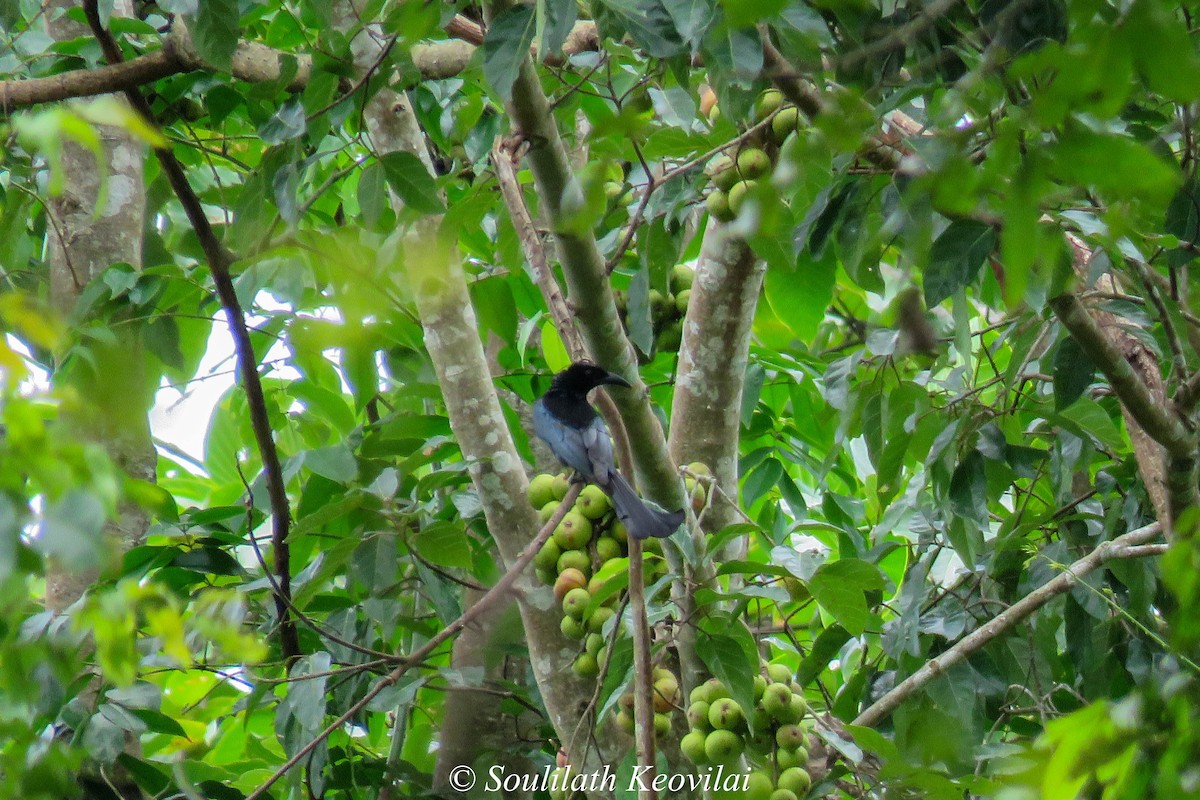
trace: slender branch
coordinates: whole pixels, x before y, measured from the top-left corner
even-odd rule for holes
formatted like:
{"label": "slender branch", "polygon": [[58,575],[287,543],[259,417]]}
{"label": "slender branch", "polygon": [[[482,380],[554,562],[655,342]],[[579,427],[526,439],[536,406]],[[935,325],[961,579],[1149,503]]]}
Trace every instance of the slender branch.
{"label": "slender branch", "polygon": [[572,507],[583,485],[573,484],[555,512],[500,579],[470,607],[422,646],[404,658],[401,663],[379,681],[360,699],[295,753],[256,789],[247,796],[245,800],[257,800],[265,795],[268,790],[289,771],[304,760],[321,743],[352,719],[385,689],[395,684],[411,667],[424,661],[439,647],[477,619],[485,612],[503,600],[504,596],[512,592],[517,580],[526,570],[539,550],[549,538],[560,521]]}
{"label": "slender branch", "polygon": [[515,173],[516,152],[519,142],[498,140],[492,151],[492,161],[497,177],[499,187],[525,256],[529,263],[560,337],[573,359],[585,358],[587,354],[579,334],[572,320],[566,300],[553,274],[540,236],[528,210],[521,187]]}
{"label": "slender branch", "polygon": [[648,767],[646,774],[648,781],[641,784],[644,788],[639,790],[639,800],[656,800],[656,790],[647,782],[653,780],[656,762],[655,755],[655,735],[653,697],[653,683],[650,653],[650,636],[645,602],[643,549],[641,541],[629,536],[629,599],[633,624],[634,664],[634,690],[635,742],[637,763],[641,767]]}
{"label": "slender branch", "polygon": [[1008,631],[1054,597],[1071,589],[1085,576],[1099,568],[1108,560],[1146,554],[1138,547],[1159,536],[1162,531],[1161,523],[1156,522],[1098,545],[1093,551],[1066,567],[1063,572],[1027,595],[994,618],[978,628],[937,657],[925,663],[915,672],[862,712],[853,722],[854,726],[871,727],[878,725],[905,701],[937,677],[977,652],[1000,635]]}
{"label": "slender branch", "polygon": [[271,588],[273,595],[278,599],[283,599],[289,611],[298,619],[324,639],[358,653],[371,656],[378,662],[385,663],[396,660],[394,655],[363,646],[332,633],[302,612],[294,603],[291,598],[283,593],[274,574],[267,566],[266,561],[253,530],[253,502],[251,486],[243,474],[240,462],[236,462],[235,467],[246,494],[246,522],[248,537],[257,560]]}
{"label": "slender branch", "polygon": [[[257,359],[230,271],[232,256],[219,240],[187,178],[185,170],[168,147],[155,147],[155,153],[198,238],[206,257],[220,303],[225,312],[236,355],[252,427],[263,464],[263,469],[272,517],[272,540],[278,589],[276,593],[276,609],[280,622],[281,653],[288,662],[300,656],[300,649],[296,627],[288,608],[290,601],[290,550],[287,540],[290,523],[290,510],[279,457],[273,439],[265,398],[257,368]],[[123,59],[119,46],[100,20],[96,0],[85,0],[84,8],[89,24],[109,64],[119,64]],[[149,103],[137,88],[129,88],[124,93],[132,107],[150,126],[158,127]]]}

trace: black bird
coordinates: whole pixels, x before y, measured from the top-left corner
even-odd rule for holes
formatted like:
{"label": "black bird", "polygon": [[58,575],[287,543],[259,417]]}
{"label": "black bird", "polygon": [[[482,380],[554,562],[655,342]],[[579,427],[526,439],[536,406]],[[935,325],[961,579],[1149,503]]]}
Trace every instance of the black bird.
{"label": "black bird", "polygon": [[631,387],[626,380],[590,362],[579,361],[554,376],[550,389],[535,404],[533,414],[534,431],[547,444],[558,459],[588,481],[597,485],[611,498],[618,517],[633,537],[639,539],[668,537],[683,523],[684,511],[666,512],[648,507],[615,467],[609,431],[601,418],[586,399],[592,389],[604,385]]}

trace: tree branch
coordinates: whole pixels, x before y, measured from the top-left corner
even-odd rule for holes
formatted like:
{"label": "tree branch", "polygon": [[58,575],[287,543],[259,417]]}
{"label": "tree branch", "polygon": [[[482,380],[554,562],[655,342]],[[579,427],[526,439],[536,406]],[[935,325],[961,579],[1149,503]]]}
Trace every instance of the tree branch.
{"label": "tree branch", "polygon": [[1156,522],[1098,545],[1094,550],[1065,568],[1063,572],[1027,595],[994,618],[973,631],[937,657],[927,662],[911,675],[858,715],[851,725],[867,727],[878,725],[905,701],[937,677],[977,652],[1000,635],[1008,631],[1054,597],[1071,589],[1085,576],[1099,568],[1109,559],[1142,555],[1143,551],[1135,548],[1159,536],[1162,530],[1161,524]]}
{"label": "tree branch", "polygon": [[1124,410],[1149,437],[1165,449],[1169,463],[1166,473],[1169,516],[1173,522],[1184,509],[1200,503],[1200,491],[1197,486],[1196,473],[1197,460],[1196,439],[1169,406],[1157,401],[1131,364],[1093,318],[1074,293],[1069,292],[1050,299],[1049,304],[1062,324],[1104,375],[1120,400]]}
{"label": "tree branch", "polygon": [[1104,374],[1122,403],[1151,437],[1165,448],[1173,456],[1193,457],[1195,452],[1195,441],[1189,432],[1172,413],[1154,401],[1145,385],[1134,372],[1127,361],[1091,316],[1075,294],[1069,292],[1050,299],[1049,304],[1062,324]]}
{"label": "tree branch", "polygon": [[[300,649],[295,623],[290,614],[290,550],[287,540],[290,524],[290,510],[278,454],[273,439],[265,398],[257,368],[258,362],[230,272],[232,257],[219,241],[196,194],[190,185],[183,167],[167,147],[155,147],[155,153],[198,238],[207,260],[217,294],[229,326],[254,434],[263,464],[263,471],[272,515],[272,541],[278,590],[275,594],[276,610],[280,623],[281,654],[289,662],[300,656]],[[85,0],[84,8],[89,24],[109,63],[118,65],[123,59],[119,46],[100,20],[96,0]],[[125,94],[134,110],[151,126],[158,127],[149,103],[137,88],[128,88]]]}
{"label": "tree branch", "polygon": [[187,70],[179,59],[174,43],[169,38],[161,49],[127,62],[116,63],[88,70],[79,70],[38,78],[0,81],[0,113],[7,114],[14,109],[77,97],[84,97],[126,91]]}
{"label": "tree branch", "polygon": [[[72,98],[127,91],[174,75],[194,71],[217,72],[198,53],[187,29],[177,17],[160,50],[123,62],[87,70],[78,70],[42,78],[0,81],[0,114],[6,114],[15,109]],[[479,27],[459,14],[446,27],[447,33],[458,38],[414,44],[409,52],[412,63],[424,79],[444,79],[460,74],[470,63],[482,38],[469,35]],[[240,42],[232,56],[230,73],[237,79],[253,83],[277,81],[284,72],[286,62],[294,61],[297,70],[286,87],[289,91],[303,91],[311,77],[313,66],[312,56],[288,54],[258,42]],[[594,23],[579,22],[564,42],[564,53],[568,54],[598,49],[599,39]]]}
{"label": "tree branch", "polygon": [[[645,598],[644,560],[642,542],[629,536],[629,600],[631,612],[634,659],[634,703],[636,760],[638,765],[654,767],[655,763],[655,733],[653,699],[653,679],[650,652],[651,644]],[[644,789],[639,789],[639,800],[656,800],[656,792],[652,785]]]}

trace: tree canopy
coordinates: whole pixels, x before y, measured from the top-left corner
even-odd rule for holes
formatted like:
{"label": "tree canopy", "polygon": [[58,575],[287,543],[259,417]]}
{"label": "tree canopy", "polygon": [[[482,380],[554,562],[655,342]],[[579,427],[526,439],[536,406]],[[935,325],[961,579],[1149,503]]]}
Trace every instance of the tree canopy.
{"label": "tree canopy", "polygon": [[[0,794],[30,798],[246,798],[587,797],[1179,798],[1200,795],[1200,573],[1197,406],[1200,401],[1200,320],[1190,293],[1200,234],[1196,117],[1200,92],[1197,4],[1138,0],[556,0],[432,3],[395,0],[0,2],[0,599]],[[664,541],[630,539],[602,491],[574,483],[532,433],[531,408],[556,372],[586,357],[630,382],[594,395],[624,474],[658,507],[687,510],[686,525]],[[229,386],[204,419],[201,452],[155,435],[150,411],[217,379]],[[614,786],[549,787],[522,779],[594,774],[610,769]]]}

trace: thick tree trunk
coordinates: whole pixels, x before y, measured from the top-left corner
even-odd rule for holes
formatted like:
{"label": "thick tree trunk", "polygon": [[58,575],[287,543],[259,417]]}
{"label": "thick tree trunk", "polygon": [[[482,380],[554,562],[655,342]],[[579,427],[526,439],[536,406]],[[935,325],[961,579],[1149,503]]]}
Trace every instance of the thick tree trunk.
{"label": "thick tree trunk", "polygon": [[719,489],[702,521],[706,529],[712,532],[740,520],[736,505],[738,494],[738,448],[741,406],[751,328],[766,268],[743,241],[727,235],[722,225],[707,232],[684,326],[671,418],[672,422],[668,446],[672,458],[678,463],[702,462],[710,468]]}
{"label": "thick tree trunk", "polygon": [[[143,170],[145,147],[120,128],[97,126],[102,154],[100,163],[92,152],[73,142],[64,142],[62,151],[63,191],[47,201],[49,219],[47,257],[53,306],[64,316],[71,314],[81,291],[114,263],[126,262],[135,269],[141,269],[145,205]],[[155,393],[145,377],[145,356],[140,337],[130,325],[114,331],[114,342],[91,345],[90,367],[54,376],[57,387],[72,389],[88,401],[77,410],[64,412],[63,423],[72,427],[80,437],[99,442],[127,475],[150,483],[156,480],[156,454],[147,421]],[[46,574],[46,607],[54,613],[64,612],[91,587],[104,563],[83,569],[51,561]],[[144,540],[149,517],[140,506],[125,501],[118,509],[118,518],[107,525],[104,532],[110,564]],[[114,787],[125,800],[136,800],[144,795],[121,768],[109,765],[105,781],[83,769],[79,777],[86,796],[110,797]],[[59,0],[47,14],[49,34],[59,41],[89,34],[88,30],[62,15],[76,3]],[[126,0],[117,0],[113,15],[132,16],[132,4]],[[127,736],[126,752],[136,755],[141,751],[135,736]],[[82,694],[94,694],[100,686],[95,680]]]}
{"label": "thick tree trunk", "polygon": [[[48,256],[52,301],[61,314],[70,314],[81,290],[112,264],[122,262],[141,268],[145,199],[143,172],[145,147],[121,129],[103,126],[99,128],[104,163],[98,164],[92,152],[70,141],[63,144],[64,190],[48,200]],[[117,330],[117,343],[96,349],[95,371],[79,373],[75,390],[88,399],[95,414],[68,420],[82,434],[103,444],[116,463],[132,477],[153,482],[156,475],[156,456],[147,421],[154,394],[144,378],[144,351],[135,332]],[[59,612],[77,600],[95,579],[96,571],[69,571],[53,564],[47,576],[47,607]],[[119,519],[106,530],[115,555],[142,542],[148,520],[144,511],[131,503],[121,507]],[[87,34],[87,29],[61,15],[58,10],[76,6],[63,0],[49,14],[50,35],[61,40]],[[118,1],[113,14],[132,15],[132,4]]]}

